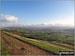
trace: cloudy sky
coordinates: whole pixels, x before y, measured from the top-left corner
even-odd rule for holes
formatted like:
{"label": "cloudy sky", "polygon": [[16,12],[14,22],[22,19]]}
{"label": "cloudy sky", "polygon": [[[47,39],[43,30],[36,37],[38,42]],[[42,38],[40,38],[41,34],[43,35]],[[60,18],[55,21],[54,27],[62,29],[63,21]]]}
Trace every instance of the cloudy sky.
{"label": "cloudy sky", "polygon": [[56,25],[60,24],[58,25],[63,25],[74,26],[74,1],[69,1],[71,0],[67,1],[68,0],[64,1],[58,1],[60,0],[56,1],[2,1],[1,4],[1,10],[0,19],[0,23],[2,26],[11,25],[15,25],[19,24],[22,25],[37,24],[43,24],[48,25],[49,24]]}

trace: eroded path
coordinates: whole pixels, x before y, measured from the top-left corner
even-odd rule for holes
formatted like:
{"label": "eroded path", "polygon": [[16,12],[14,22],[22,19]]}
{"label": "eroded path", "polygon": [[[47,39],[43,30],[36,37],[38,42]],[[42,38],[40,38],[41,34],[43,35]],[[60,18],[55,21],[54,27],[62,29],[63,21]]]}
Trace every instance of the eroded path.
{"label": "eroded path", "polygon": [[[47,41],[45,41],[33,39],[25,38],[33,41],[42,42],[51,46],[55,47],[56,48],[60,48],[64,50],[70,51],[74,51],[74,49],[71,49],[60,46],[54,44]],[[21,36],[22,36],[20,33],[16,32],[11,32],[9,33],[15,34]],[[65,45],[65,44],[64,43],[64,45]],[[67,45],[67,44],[66,43],[66,45]],[[69,45],[68,44],[68,46],[69,46]],[[73,47],[73,46],[72,45],[72,47]],[[59,49],[59,51],[60,51],[60,50]]]}
{"label": "eroded path", "polygon": [[34,46],[27,43],[22,42],[14,38],[7,35],[2,32],[2,38],[5,44],[5,46],[6,44],[9,49],[9,54],[12,55],[52,55],[52,53],[49,53],[43,50],[39,49],[39,48]]}

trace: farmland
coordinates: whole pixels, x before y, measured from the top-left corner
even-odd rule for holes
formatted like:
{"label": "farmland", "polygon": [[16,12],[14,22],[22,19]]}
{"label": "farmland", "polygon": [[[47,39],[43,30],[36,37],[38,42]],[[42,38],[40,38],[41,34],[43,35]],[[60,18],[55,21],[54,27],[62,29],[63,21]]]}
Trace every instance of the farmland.
{"label": "farmland", "polygon": [[[10,29],[2,29],[1,32],[1,36],[2,40],[1,45],[2,43],[1,48],[2,48],[1,53],[3,55],[55,55],[59,54],[59,51],[74,51],[73,36],[73,34],[72,33],[68,33],[64,34],[65,33],[61,34],[63,33],[60,34],[56,32],[50,32],[52,33],[42,31],[38,32],[40,31],[32,31],[15,29],[17,30],[13,29],[12,30]],[[65,40],[64,38],[66,37],[67,37]],[[63,38],[64,39],[63,41],[62,38]],[[52,38],[55,37],[57,38]],[[5,50],[7,51],[4,51]]]}

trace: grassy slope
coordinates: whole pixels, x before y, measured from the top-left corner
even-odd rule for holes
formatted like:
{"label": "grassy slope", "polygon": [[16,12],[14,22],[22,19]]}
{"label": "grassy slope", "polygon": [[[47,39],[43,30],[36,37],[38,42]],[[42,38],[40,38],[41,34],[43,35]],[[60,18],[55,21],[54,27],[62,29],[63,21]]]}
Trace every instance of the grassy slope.
{"label": "grassy slope", "polygon": [[[37,40],[37,41],[41,41],[43,43],[50,45],[50,46],[52,45],[57,48],[66,49],[67,51],[73,51],[74,48],[74,46],[65,43],[55,42],[55,41],[53,42],[51,41],[51,42],[48,42],[48,41],[42,41],[42,40],[38,40],[36,39],[36,37],[34,38],[33,37],[25,37],[29,39],[35,41]],[[39,36],[37,36],[37,38],[39,38]],[[19,33],[19,32],[16,32],[16,33]],[[13,34],[15,34],[14,32]],[[19,34],[16,34],[19,35]],[[21,33],[20,33],[21,34]],[[26,34],[26,33],[25,34]],[[33,34],[32,34],[33,35]],[[35,34],[34,34],[35,35]],[[22,36],[22,35],[21,36]],[[57,47],[56,47],[57,46]]]}
{"label": "grassy slope", "polygon": [[63,46],[61,47],[67,48],[73,50],[74,48],[74,46],[65,44],[64,46],[64,43],[60,43],[62,44],[56,42],[52,42],[52,44],[54,44],[58,46]]}
{"label": "grassy slope", "polygon": [[9,50],[4,44],[3,40],[1,40],[1,55],[5,55],[9,56],[8,52]]}
{"label": "grassy slope", "polygon": [[[56,48],[52,46],[50,46],[46,44],[43,43],[30,40],[23,37],[21,37],[17,35],[6,32],[5,31],[6,34],[18,39],[19,39],[31,44],[41,48],[42,49],[53,52],[57,54],[60,52],[58,51],[62,49],[59,48]],[[65,51],[67,50],[63,50],[61,51]]]}

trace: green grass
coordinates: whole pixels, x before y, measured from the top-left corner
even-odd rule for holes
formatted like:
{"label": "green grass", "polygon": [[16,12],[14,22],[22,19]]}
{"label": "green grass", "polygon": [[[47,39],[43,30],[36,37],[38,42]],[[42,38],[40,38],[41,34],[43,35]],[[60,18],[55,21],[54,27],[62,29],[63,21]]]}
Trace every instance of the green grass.
{"label": "green grass", "polygon": [[3,56],[1,55],[6,56],[10,56],[8,52],[9,50],[5,45],[2,39],[1,38],[0,36],[0,46],[1,44],[0,49],[1,52],[0,55]]}
{"label": "green grass", "polygon": [[64,45],[64,43],[63,43],[51,42],[53,44],[64,47],[65,48],[67,48],[73,50],[75,48],[71,45],[67,46],[68,45]]}
{"label": "green grass", "polygon": [[6,34],[13,37],[24,41],[33,45],[45,50],[56,53],[57,55],[59,52],[59,50],[66,51],[59,48],[56,48],[52,46],[39,42],[34,41],[24,38],[26,37],[21,37],[17,35],[6,32],[3,33],[7,33]]}
{"label": "green grass", "polygon": [[3,40],[1,40],[1,55],[5,55],[9,56],[9,52],[8,54],[9,49],[5,46]]}

